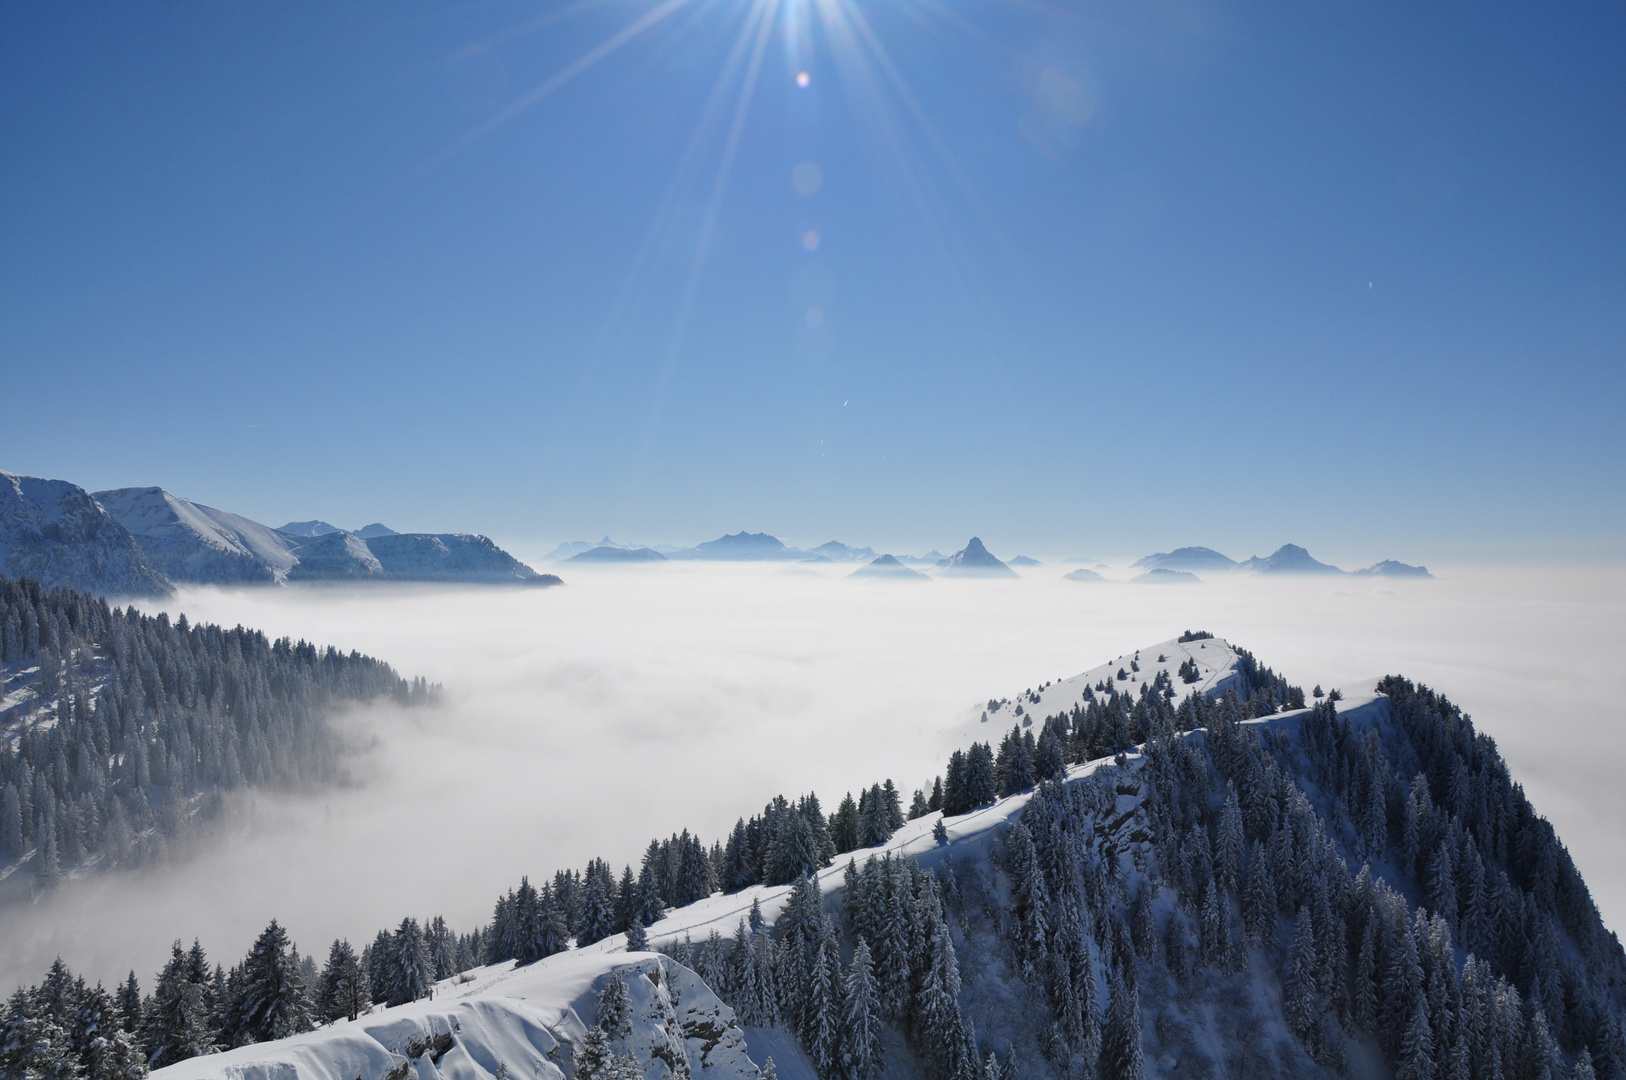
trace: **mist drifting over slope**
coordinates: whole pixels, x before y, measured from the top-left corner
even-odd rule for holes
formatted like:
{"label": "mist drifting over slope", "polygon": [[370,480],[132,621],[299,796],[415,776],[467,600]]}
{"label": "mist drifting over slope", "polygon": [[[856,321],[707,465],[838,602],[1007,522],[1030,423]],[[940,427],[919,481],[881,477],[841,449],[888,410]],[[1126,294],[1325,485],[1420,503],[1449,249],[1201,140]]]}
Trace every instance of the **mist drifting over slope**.
{"label": "mist drifting over slope", "polygon": [[1062,581],[1062,567],[1039,567],[1020,580],[861,584],[796,567],[687,564],[577,571],[565,588],[542,591],[444,587],[190,590],[161,605],[170,612],[358,649],[447,686],[440,710],[365,709],[344,719],[358,746],[354,788],[244,798],[230,827],[195,858],[165,871],[75,881],[32,907],[0,912],[0,982],[34,981],[57,953],[91,977],[112,980],[133,966],[145,984],[175,937],[199,935],[213,958],[231,963],[274,915],[306,950],[321,951],[334,936],[362,939],[405,915],[441,914],[460,929],[487,918],[499,888],[598,856],[634,864],[649,838],[689,827],[709,841],[775,794],[817,790],[828,809],[847,791],[891,776],[906,793],[929,779],[952,748],[942,734],[970,703],[1056,679],[1187,629],[1209,629],[1249,649],[1297,684],[1331,687],[1395,671],[1440,687],[1495,738],[1538,809],[1552,818],[1612,926],[1626,921],[1626,799],[1614,766],[1626,755],[1626,711],[1612,685],[1620,668],[1610,636],[1626,611],[1626,571],[1447,569],[1437,581],[1223,579],[1183,589]]}

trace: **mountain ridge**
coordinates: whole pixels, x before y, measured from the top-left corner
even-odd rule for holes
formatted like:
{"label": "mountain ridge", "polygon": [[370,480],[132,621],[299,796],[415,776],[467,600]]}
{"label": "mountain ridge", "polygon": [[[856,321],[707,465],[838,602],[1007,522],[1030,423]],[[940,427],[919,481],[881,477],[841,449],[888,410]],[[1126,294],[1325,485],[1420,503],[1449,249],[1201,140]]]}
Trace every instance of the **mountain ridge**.
{"label": "mountain ridge", "polygon": [[122,596],[149,597],[170,595],[174,589],[166,577],[150,564],[134,536],[83,488],[66,481],[45,479],[0,471],[0,573],[17,579],[34,578],[49,587],[86,585],[98,592]]}

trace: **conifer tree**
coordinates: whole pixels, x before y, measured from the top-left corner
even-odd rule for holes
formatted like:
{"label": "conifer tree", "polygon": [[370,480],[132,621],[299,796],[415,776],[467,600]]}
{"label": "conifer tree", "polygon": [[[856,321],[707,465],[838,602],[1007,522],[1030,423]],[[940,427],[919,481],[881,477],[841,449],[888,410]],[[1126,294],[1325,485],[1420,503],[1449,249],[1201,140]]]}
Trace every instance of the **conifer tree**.
{"label": "conifer tree", "polygon": [[85,992],[80,1002],[69,1041],[79,1060],[85,1080],[139,1080],[147,1075],[147,1066],[130,1033],[123,1027],[120,1014],[112,998],[99,983]]}
{"label": "conifer tree", "polygon": [[391,959],[390,982],[387,988],[389,1004],[396,1005],[418,1000],[431,994],[434,981],[427,943],[416,919],[407,916],[390,938]]}
{"label": "conifer tree", "polygon": [[871,1080],[879,1071],[882,1064],[880,1040],[879,991],[873,972],[869,947],[861,936],[857,941],[844,989],[844,1007],[840,1035],[840,1063],[843,1080]]}
{"label": "conifer tree", "polygon": [[310,1024],[305,997],[305,987],[295,959],[290,950],[287,932],[274,919],[256,941],[243,965],[243,985],[241,995],[242,1026],[241,1035],[254,1042],[278,1039],[308,1029]]}
{"label": "conifer tree", "polygon": [[335,940],[330,949],[330,955],[320,980],[317,1005],[321,1017],[329,1022],[341,1019],[353,1020],[370,1006],[372,995],[367,976],[348,940]]}
{"label": "conifer tree", "polygon": [[1242,853],[1244,840],[1240,803],[1234,787],[1227,783],[1227,794],[1219,817],[1214,854],[1214,872],[1222,887],[1233,892],[1239,891]]}
{"label": "conifer tree", "polygon": [[178,939],[173,945],[171,958],[157,978],[151,1004],[145,1010],[143,1042],[148,1055],[148,1066],[155,1069],[213,1051],[213,1037],[200,986],[186,981],[190,965]]}
{"label": "conifer tree", "polygon": [[1283,1011],[1289,1027],[1307,1046],[1312,1044],[1317,1025],[1319,1014],[1316,998],[1316,972],[1318,963],[1312,922],[1307,908],[1301,906],[1297,918],[1289,969],[1283,990]]}
{"label": "conifer tree", "polygon": [[1278,905],[1275,886],[1263,844],[1255,839],[1249,859],[1243,901],[1244,924],[1249,941],[1256,946],[1263,945],[1274,936]]}
{"label": "conifer tree", "polygon": [[572,1063],[576,1080],[642,1080],[642,1071],[638,1067],[636,1058],[630,1052],[613,1050],[610,1037],[603,1028],[596,1024],[585,1031],[581,1044],[572,1053]]}
{"label": "conifer tree", "polygon": [[1434,1080],[1436,1066],[1434,1056],[1433,1036],[1426,1002],[1418,1001],[1412,1011],[1411,1018],[1400,1045],[1395,1075],[1397,1080]]}
{"label": "conifer tree", "polygon": [[143,1029],[142,995],[135,973],[132,968],[125,981],[120,985],[116,995],[116,1002],[120,1010],[122,1027],[128,1032],[137,1033]]}
{"label": "conifer tree", "polygon": [[68,1033],[45,1012],[36,1008],[27,989],[19,988],[13,995],[0,1018],[0,1075],[31,1080],[76,1080],[80,1073],[80,1067],[68,1044]]}
{"label": "conifer tree", "polygon": [[626,1037],[631,1034],[631,1003],[625,979],[620,972],[612,972],[600,990],[597,1000],[596,1022],[612,1040]]}
{"label": "conifer tree", "polygon": [[832,1075],[839,1060],[840,1044],[841,1005],[838,987],[834,942],[827,937],[819,946],[813,957],[806,984],[801,1027],[801,1036],[810,1058],[821,1075]]}
{"label": "conifer tree", "polygon": [[1120,976],[1115,970],[1109,989],[1109,1014],[1103,1030],[1100,1068],[1102,1080],[1144,1080],[1144,1058],[1141,1043],[1139,993],[1137,984]]}

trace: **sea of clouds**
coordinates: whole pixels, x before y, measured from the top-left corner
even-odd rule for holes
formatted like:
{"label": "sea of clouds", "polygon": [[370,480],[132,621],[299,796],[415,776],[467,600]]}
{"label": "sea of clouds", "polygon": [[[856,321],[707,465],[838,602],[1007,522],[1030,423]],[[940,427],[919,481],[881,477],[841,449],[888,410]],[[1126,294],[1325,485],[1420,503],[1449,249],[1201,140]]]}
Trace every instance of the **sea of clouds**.
{"label": "sea of clouds", "polygon": [[1537,808],[1557,825],[1612,927],[1626,922],[1626,705],[1618,687],[1626,570],[1449,568],[1433,580],[1215,578],[1195,587],[1064,582],[1064,566],[1031,567],[1020,581],[951,580],[864,584],[840,579],[844,569],[690,564],[575,570],[564,588],[352,587],[184,591],[165,606],[171,613],[361,650],[446,686],[442,705],[426,709],[366,708],[342,718],[359,748],[351,762],[353,786],[293,794],[254,793],[235,804],[230,822],[192,857],[162,870],[78,879],[33,904],[0,912],[0,988],[38,979],[56,954],[92,978],[113,981],[133,967],[146,988],[174,939],[200,939],[214,960],[234,963],[273,916],[319,958],[335,936],[362,943],[404,916],[444,915],[459,930],[487,919],[499,890],[599,856],[635,866],[648,840],[690,827],[709,842],[778,793],[817,792],[829,811],[845,792],[891,777],[907,795],[937,773],[951,748],[943,733],[974,702],[1032,687],[1192,629],[1208,629],[1248,649],[1299,685],[1349,686],[1397,671],[1446,691],[1497,741]]}

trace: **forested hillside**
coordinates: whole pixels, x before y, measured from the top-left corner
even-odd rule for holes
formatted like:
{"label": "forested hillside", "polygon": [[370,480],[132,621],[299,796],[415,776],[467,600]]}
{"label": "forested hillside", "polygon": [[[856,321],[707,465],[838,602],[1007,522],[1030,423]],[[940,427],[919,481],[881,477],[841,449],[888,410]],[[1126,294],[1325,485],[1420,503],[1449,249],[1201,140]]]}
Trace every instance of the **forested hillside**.
{"label": "forested hillside", "polygon": [[[1219,696],[1178,695],[1160,678],[1129,695],[1104,682],[1085,704],[956,753],[944,775],[906,801],[890,781],[873,784],[826,815],[817,796],[780,797],[709,845],[687,831],[650,842],[635,870],[599,859],[504,892],[489,923],[458,934],[437,917],[381,929],[361,950],[335,940],[323,966],[297,952],[275,923],[229,972],[180,943],[145,997],[133,972],[119,991],[111,1050],[75,1050],[77,1066],[98,1077],[96,1060],[166,1062],[357,1019],[375,1008],[459,993],[458,972],[548,965],[561,952],[660,949],[697,974],[748,1029],[778,1028],[794,1036],[810,1068],[823,1080],[870,1080],[882,1074],[967,1079],[1390,1075],[1402,1080],[1581,1080],[1626,1078],[1621,1025],[1626,959],[1560,841],[1513,782],[1493,743],[1438,692],[1392,677],[1356,702],[1302,692],[1239,651],[1240,679]],[[54,968],[40,987],[18,993],[6,1012],[13,1033],[58,1027],[57,1046],[89,1046],[70,1017],[106,1013],[98,992]],[[620,1076],[597,1049],[572,1067],[577,1078]],[[586,1038],[601,1051],[617,1038],[600,1017]],[[272,1046],[228,1061],[280,1060]],[[58,1005],[70,983],[76,1011]]]}
{"label": "forested hillside", "polygon": [[380,660],[244,629],[202,625],[110,607],[105,600],[68,589],[45,590],[35,581],[0,580],[0,868],[21,868],[34,888],[49,888],[68,872],[156,862],[218,809],[221,795],[242,787],[286,787],[333,780],[343,766],[328,715],[341,704],[387,698],[406,704],[426,700],[432,690],[420,680],[408,683]]}

